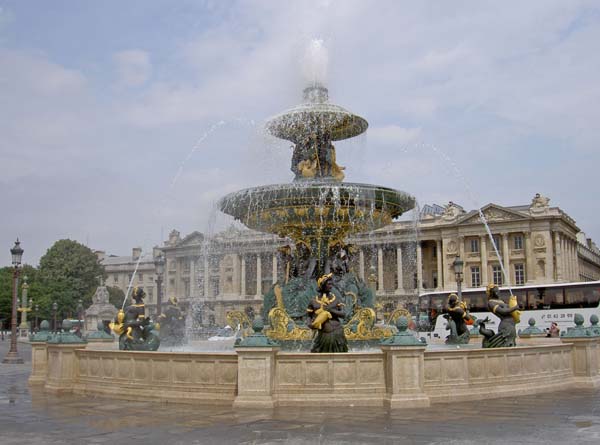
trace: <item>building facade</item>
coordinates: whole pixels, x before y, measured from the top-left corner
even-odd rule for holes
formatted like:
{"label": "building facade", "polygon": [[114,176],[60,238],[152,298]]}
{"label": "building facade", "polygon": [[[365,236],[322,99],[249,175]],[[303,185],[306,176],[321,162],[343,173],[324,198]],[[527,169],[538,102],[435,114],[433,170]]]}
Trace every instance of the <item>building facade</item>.
{"label": "building facade", "polygon": [[[558,207],[549,207],[549,199],[537,194],[528,205],[505,207],[490,203],[479,210],[466,211],[460,206],[451,202],[446,206],[425,206],[418,223],[400,220],[374,232],[354,236],[348,239],[351,255],[351,269],[375,289],[379,305],[387,311],[399,306],[409,307],[415,304],[419,293],[436,290],[454,290],[457,286],[453,263],[457,256],[464,261],[463,287],[480,287],[492,283],[513,286],[596,280],[600,279],[600,249],[582,233],[573,219]],[[278,249],[292,242],[272,235],[232,227],[208,239],[202,233],[194,232],[182,238],[178,231],[172,231],[169,238],[160,249],[166,258],[164,299],[175,295],[185,308],[193,306],[203,324],[225,324],[227,311],[240,310],[250,314],[260,312],[262,297],[283,274],[282,264],[278,264]],[[111,272],[115,284],[123,285],[134,258],[126,257],[123,262],[113,259],[106,263],[107,273]],[[155,297],[150,279],[153,275],[153,264],[151,260],[144,265],[142,285]],[[482,214],[490,230],[482,222]],[[502,260],[497,259],[496,248]]]}

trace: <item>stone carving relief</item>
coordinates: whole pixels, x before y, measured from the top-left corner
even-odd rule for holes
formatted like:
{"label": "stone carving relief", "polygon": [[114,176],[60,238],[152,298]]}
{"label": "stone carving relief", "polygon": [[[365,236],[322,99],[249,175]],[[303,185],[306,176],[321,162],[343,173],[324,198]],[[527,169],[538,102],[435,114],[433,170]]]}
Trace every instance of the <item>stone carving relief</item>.
{"label": "stone carving relief", "polygon": [[538,193],[534,197],[530,206],[530,214],[535,215],[544,214],[548,212],[549,208],[549,204],[550,198],[545,197]]}
{"label": "stone carving relief", "polygon": [[446,252],[449,254],[453,254],[457,252],[457,245],[456,241],[452,240],[447,243]]}
{"label": "stone carving relief", "polygon": [[539,234],[535,236],[534,241],[534,246],[537,248],[541,248],[545,247],[546,243],[545,242],[544,236],[540,234]]}
{"label": "stone carving relief", "polygon": [[446,221],[453,221],[457,219],[459,215],[463,214],[465,213],[464,209],[460,206],[450,201],[448,205],[446,206],[445,207],[444,213],[442,215],[442,219]]}

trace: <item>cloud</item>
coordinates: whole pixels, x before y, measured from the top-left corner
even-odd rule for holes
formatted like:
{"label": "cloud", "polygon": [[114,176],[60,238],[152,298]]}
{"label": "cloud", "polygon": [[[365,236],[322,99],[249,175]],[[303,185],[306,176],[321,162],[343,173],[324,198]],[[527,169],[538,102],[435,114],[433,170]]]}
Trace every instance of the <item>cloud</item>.
{"label": "cloud", "polygon": [[389,125],[387,126],[375,127],[368,130],[369,141],[377,144],[386,145],[393,145],[400,146],[415,142],[421,135],[421,128],[404,128],[397,125]]}
{"label": "cloud", "polygon": [[136,49],[117,52],[113,57],[116,67],[118,79],[118,83],[130,87],[139,87],[146,83],[150,77],[152,69],[152,66],[148,52]]}

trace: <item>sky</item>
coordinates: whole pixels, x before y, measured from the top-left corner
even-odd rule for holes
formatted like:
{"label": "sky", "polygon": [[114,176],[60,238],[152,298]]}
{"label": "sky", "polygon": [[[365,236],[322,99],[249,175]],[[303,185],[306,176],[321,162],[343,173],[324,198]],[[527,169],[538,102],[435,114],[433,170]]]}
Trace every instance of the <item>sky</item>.
{"label": "sky", "polygon": [[128,255],[136,245],[147,251],[167,238],[169,231],[212,233],[232,222],[215,210],[215,201],[229,192],[256,185],[291,181],[289,143],[273,139],[261,131],[265,119],[299,103],[306,73],[306,49],[313,39],[321,39],[327,49],[326,81],[332,101],[368,119],[370,128],[365,135],[336,144],[338,163],[346,167],[346,180],[389,186],[413,194],[421,204],[455,202],[470,210],[491,202],[506,206],[526,204],[539,192],[569,214],[589,237],[600,242],[600,213],[597,201],[600,154],[600,4],[595,1],[355,1],[242,1],[142,0],[0,1],[0,250],[0,265],[10,265],[10,249],[18,236],[25,251],[23,261],[35,265],[55,240],[69,238],[110,254]]}

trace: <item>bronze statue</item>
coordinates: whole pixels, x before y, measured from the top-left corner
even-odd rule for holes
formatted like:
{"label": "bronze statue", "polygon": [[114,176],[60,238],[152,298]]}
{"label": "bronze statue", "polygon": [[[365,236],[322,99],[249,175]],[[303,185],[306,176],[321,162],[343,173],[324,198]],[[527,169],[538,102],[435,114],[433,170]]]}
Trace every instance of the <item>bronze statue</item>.
{"label": "bronze statue", "polygon": [[311,135],[296,144],[293,148],[293,152],[291,164],[291,170],[295,175],[295,179],[331,178],[341,182],[345,176],[343,172],[345,168],[338,165],[336,161],[336,155],[334,146],[326,135]]}
{"label": "bronze statue", "polygon": [[146,294],[141,288],[135,287],[132,293],[132,298],[135,303],[118,312],[116,319],[111,325],[111,329],[119,336],[119,350],[156,351],[160,344],[160,338],[155,330],[155,325],[150,319],[145,317],[145,306],[143,300]]}
{"label": "bronze statue", "polygon": [[333,280],[332,282],[332,273],[321,276],[317,281],[318,289],[318,295],[311,300],[308,306],[307,311],[310,321],[309,325],[312,329],[317,331],[315,338],[314,336],[311,352],[315,353],[348,352],[348,347],[343,325],[341,321],[346,315],[344,311],[344,303],[338,300],[332,292]]}
{"label": "bronze statue", "polygon": [[498,286],[494,284],[487,285],[486,293],[488,297],[488,310],[501,319],[497,333],[485,328],[485,323],[490,319],[479,321],[479,331],[483,336],[482,348],[509,347],[516,346],[516,338],[517,334],[515,325],[519,322],[520,312],[515,296],[511,295],[508,304],[501,300],[499,294]]}
{"label": "bronze statue", "polygon": [[164,345],[177,346],[184,344],[185,336],[185,320],[181,310],[178,305],[177,297],[171,297],[167,303],[165,304],[163,312],[160,314],[159,319],[161,331],[161,341]]}
{"label": "bronze statue", "polygon": [[450,332],[445,341],[446,344],[468,344],[470,339],[470,333],[466,323],[472,322],[472,319],[464,302],[459,299],[455,293],[449,295],[444,317],[448,321],[447,328]]}

